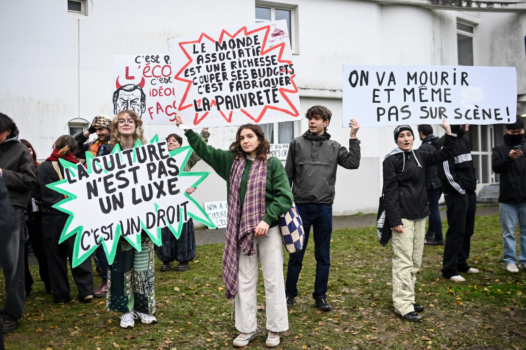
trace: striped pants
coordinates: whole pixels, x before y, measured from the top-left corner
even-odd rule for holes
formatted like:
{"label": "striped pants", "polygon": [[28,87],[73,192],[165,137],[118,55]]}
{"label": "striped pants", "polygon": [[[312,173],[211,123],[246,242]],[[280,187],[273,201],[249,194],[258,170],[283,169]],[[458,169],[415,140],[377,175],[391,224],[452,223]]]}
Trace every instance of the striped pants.
{"label": "striped pants", "polygon": [[118,244],[114,261],[108,268],[108,280],[107,309],[112,311],[123,312],[130,312],[134,310],[143,313],[153,315],[155,312],[155,299],[154,280],[155,276],[154,263],[154,249],[153,242],[148,238],[142,240],[141,245],[142,249],[139,253],[127,241],[119,241]]}

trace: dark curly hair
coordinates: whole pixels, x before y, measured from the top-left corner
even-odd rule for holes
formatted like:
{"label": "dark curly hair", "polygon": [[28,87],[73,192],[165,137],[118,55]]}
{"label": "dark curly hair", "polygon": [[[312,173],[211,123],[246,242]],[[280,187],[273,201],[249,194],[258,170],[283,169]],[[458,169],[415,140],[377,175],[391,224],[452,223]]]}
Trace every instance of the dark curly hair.
{"label": "dark curly hair", "polygon": [[240,126],[236,134],[236,141],[231,144],[228,151],[235,153],[235,158],[238,159],[242,157],[246,156],[247,153],[242,149],[241,144],[241,131],[245,129],[249,129],[253,131],[256,135],[260,143],[256,150],[256,158],[263,160],[267,160],[267,155],[271,153],[270,149],[270,145],[269,141],[265,138],[265,134],[259,125],[249,124],[244,125]]}

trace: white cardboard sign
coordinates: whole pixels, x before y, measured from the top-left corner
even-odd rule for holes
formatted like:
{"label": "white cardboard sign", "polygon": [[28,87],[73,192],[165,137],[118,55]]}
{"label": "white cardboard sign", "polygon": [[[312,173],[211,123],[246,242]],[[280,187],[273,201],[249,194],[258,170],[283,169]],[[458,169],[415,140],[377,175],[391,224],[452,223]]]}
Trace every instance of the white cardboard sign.
{"label": "white cardboard sign", "polygon": [[174,74],[174,83],[175,93],[179,100],[176,105],[186,127],[207,127],[237,125],[248,123],[267,123],[297,120],[300,116],[299,105],[299,96],[286,21],[281,21],[255,24],[241,27],[199,33],[191,36],[175,37],[168,40]]}
{"label": "white cardboard sign", "polygon": [[174,124],[176,112],[176,97],[174,89],[172,85],[173,79],[173,75],[170,57],[168,54],[142,54],[140,55],[119,55],[114,57],[114,61],[113,80],[115,89],[112,96],[113,112],[115,115],[122,110],[134,110],[142,120],[144,124]]}
{"label": "white cardboard sign", "polygon": [[70,215],[61,235],[60,243],[76,234],[72,264],[74,268],[90,256],[101,243],[111,265],[115,256],[118,240],[123,236],[136,250],[141,251],[141,232],[145,232],[156,245],[161,246],[161,228],[168,227],[175,236],[179,238],[183,224],[191,218],[212,228],[216,227],[206,213],[192,197],[185,192],[188,187],[195,187],[208,176],[208,172],[183,172],[184,167],[193,150],[188,145],[169,152],[166,142],[159,142],[156,135],[148,145],[141,145],[139,140],[134,148],[122,151],[118,145],[114,147],[112,154],[100,157],[94,157],[86,151],[86,168],[81,164],[75,164],[59,159],[64,168],[65,178],[47,186],[67,197],[53,207]]}
{"label": "white cardboard sign", "polygon": [[211,202],[204,202],[204,208],[207,214],[210,218],[213,223],[219,228],[227,228],[228,206],[227,201],[215,201]]}
{"label": "white cardboard sign", "polygon": [[433,66],[399,66],[343,65],[343,127],[348,127],[350,119],[356,118],[363,127],[384,126],[406,124],[440,124],[445,116],[449,124],[506,124],[516,122],[517,84],[516,69],[512,67]]}

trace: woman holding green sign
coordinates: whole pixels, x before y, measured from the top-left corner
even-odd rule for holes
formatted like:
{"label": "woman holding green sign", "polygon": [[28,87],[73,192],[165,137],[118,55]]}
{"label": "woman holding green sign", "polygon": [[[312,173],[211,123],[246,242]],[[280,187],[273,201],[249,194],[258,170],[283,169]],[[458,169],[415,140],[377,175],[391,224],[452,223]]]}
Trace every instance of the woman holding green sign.
{"label": "woman holding green sign", "polygon": [[[193,130],[186,130],[185,134],[193,151],[215,170],[227,182],[228,204],[228,219],[226,241],[223,259],[223,277],[226,287],[226,299],[235,299],[235,325],[240,334],[233,342],[233,346],[244,347],[257,336],[257,300],[258,258],[261,262],[266,298],[266,327],[269,331],[266,343],[267,347],[277,347],[280,343],[280,333],[289,329],[283,270],[283,247],[281,234],[278,225],[278,218],[293,206],[293,197],[285,170],[280,161],[270,157],[270,145],[260,126],[247,124],[240,127],[237,132],[236,139],[231,145],[228,151],[216,149],[207,145]],[[177,115],[176,122],[178,126],[183,123],[181,117]]]}
{"label": "woman holding green sign", "polygon": [[[155,276],[154,263],[154,244],[143,230],[141,236],[141,252],[136,251],[132,245],[122,238],[118,241],[114,262],[109,266],[108,277],[107,308],[112,311],[122,312],[120,328],[133,328],[135,324],[135,319],[140,318],[142,323],[149,324],[158,322],[154,315],[156,306],[155,299],[154,280]],[[131,149],[139,139],[142,145],[148,142],[144,138],[144,131],[142,125],[142,121],[134,111],[126,110],[117,114],[111,124],[111,137],[112,147],[105,150],[104,155],[111,153],[112,148],[118,144],[122,150]]]}

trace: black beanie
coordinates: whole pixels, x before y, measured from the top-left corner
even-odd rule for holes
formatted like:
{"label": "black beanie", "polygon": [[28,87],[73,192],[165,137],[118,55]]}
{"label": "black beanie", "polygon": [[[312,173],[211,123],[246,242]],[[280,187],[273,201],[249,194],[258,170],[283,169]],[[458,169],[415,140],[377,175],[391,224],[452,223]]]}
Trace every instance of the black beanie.
{"label": "black beanie", "polygon": [[414,133],[412,129],[409,125],[400,125],[395,128],[393,133],[394,135],[394,139],[396,144],[399,134],[403,131],[410,131],[414,139]]}

